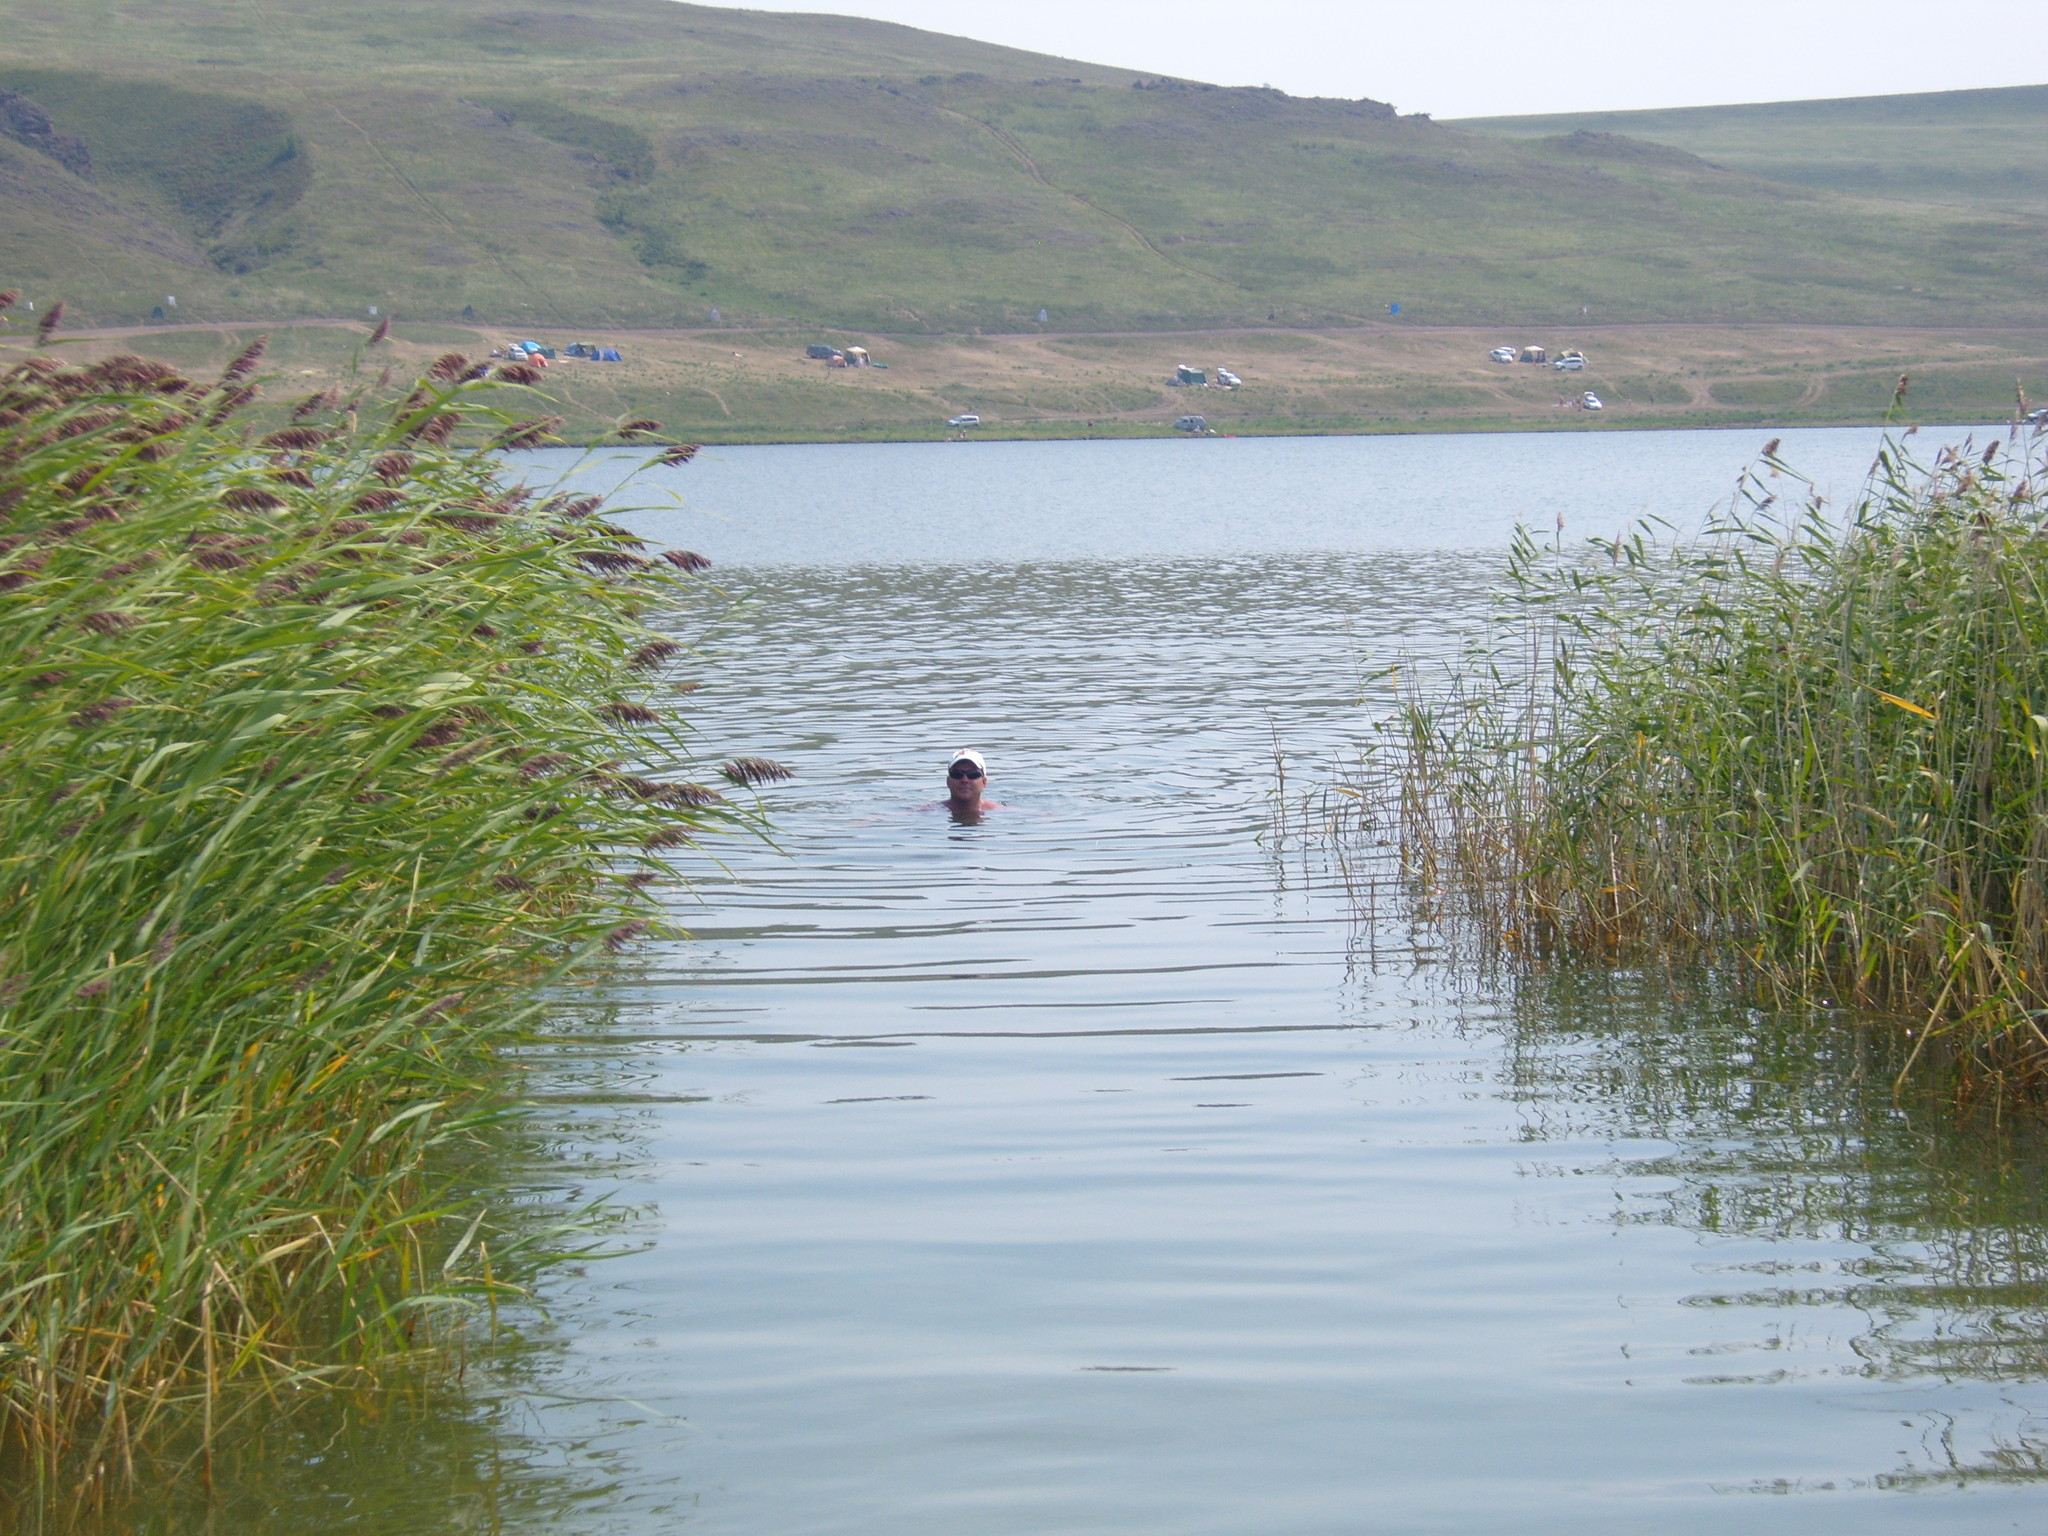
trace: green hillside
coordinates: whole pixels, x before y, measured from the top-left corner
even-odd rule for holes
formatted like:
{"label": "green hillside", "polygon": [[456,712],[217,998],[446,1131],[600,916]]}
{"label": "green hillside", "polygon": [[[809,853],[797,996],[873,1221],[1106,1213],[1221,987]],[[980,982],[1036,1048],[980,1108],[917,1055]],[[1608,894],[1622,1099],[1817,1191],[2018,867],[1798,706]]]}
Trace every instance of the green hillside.
{"label": "green hillside", "polygon": [[1681,149],[1720,165],[1759,177],[1846,194],[1994,209],[2003,214],[2048,215],[2048,85],[1996,89],[1681,109],[1465,120],[1457,127],[1525,138],[1588,132],[1621,134]]}
{"label": "green hillside", "polygon": [[104,324],[140,321],[169,294],[187,321],[381,313],[515,325],[680,325],[812,322],[894,333],[1032,330],[1041,307],[1063,331],[1353,323],[1401,303],[1404,323],[1724,321],[2027,325],[2048,318],[2048,211],[2003,214],[1842,196],[1626,138],[1581,134],[1519,139],[1399,116],[1386,106],[1164,80],[850,18],[743,12],[638,0],[9,0],[0,94],[0,279]]}

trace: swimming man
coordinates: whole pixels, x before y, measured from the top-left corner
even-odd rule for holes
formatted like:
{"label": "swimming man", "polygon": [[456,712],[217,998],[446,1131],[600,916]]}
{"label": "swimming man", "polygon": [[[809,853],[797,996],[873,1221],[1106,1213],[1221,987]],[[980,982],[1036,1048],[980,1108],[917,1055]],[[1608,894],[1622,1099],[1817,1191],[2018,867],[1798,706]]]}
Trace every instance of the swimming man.
{"label": "swimming man", "polygon": [[987,778],[986,763],[981,753],[971,748],[961,748],[953,754],[947,769],[947,799],[943,803],[957,821],[978,822],[982,811],[1002,808],[996,802],[984,799]]}

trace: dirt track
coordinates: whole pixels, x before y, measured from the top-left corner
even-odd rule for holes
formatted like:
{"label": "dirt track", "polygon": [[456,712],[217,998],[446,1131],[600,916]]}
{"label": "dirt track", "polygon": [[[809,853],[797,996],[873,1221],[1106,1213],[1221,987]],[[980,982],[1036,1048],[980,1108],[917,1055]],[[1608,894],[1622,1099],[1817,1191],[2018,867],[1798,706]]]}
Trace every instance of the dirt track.
{"label": "dirt track", "polygon": [[[589,431],[625,412],[649,413],[705,440],[932,436],[957,411],[982,414],[986,431],[1084,435],[1163,431],[1179,413],[1202,414],[1221,431],[1366,431],[1576,425],[1572,403],[1588,388],[1603,398],[1602,426],[1877,420],[1901,373],[1913,375],[1913,407],[1944,419],[1997,419],[2009,410],[2016,380],[2036,399],[2048,398],[2048,336],[2040,332],[1729,325],[1430,328],[1385,322],[1312,332],[1259,328],[1174,334],[1136,333],[922,337],[783,330],[512,330],[399,321],[387,349],[388,363],[404,372],[450,349],[478,355],[521,334],[564,347],[574,339],[621,344],[628,360],[620,365],[559,361],[544,387],[566,406],[574,431]],[[368,320],[317,319],[224,325],[192,321],[62,332],[63,340],[86,351],[150,350],[193,369],[223,361],[258,333],[273,338],[268,367],[284,381],[338,378],[372,333]],[[1582,375],[1487,361],[1488,349],[1504,343],[1583,348],[1590,362]],[[885,369],[834,369],[801,355],[803,339],[866,345]],[[1232,369],[1246,380],[1241,390],[1168,388],[1178,363]]]}

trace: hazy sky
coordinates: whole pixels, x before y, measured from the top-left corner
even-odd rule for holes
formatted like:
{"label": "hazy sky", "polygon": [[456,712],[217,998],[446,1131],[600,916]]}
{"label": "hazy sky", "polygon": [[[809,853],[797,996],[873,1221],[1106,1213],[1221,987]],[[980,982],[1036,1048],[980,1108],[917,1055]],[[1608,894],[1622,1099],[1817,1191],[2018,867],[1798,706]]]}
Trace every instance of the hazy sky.
{"label": "hazy sky", "polygon": [[1270,84],[1299,95],[1370,97],[1441,117],[1741,102],[2048,83],[2048,35],[2041,0],[1856,0],[1365,0],[943,0],[757,0],[750,8],[862,15],[1074,58],[1227,84]]}

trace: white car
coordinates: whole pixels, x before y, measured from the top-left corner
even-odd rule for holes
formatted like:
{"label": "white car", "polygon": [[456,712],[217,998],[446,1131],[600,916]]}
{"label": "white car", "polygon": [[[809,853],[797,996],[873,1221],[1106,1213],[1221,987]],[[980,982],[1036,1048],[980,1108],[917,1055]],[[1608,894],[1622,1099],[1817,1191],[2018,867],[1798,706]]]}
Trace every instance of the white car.
{"label": "white car", "polygon": [[950,427],[961,428],[978,427],[981,423],[981,418],[978,414],[966,413],[949,418],[946,424]]}
{"label": "white car", "polygon": [[1604,404],[1598,395],[1591,391],[1587,391],[1582,394],[1581,405],[1583,409],[1596,411],[1604,409]]}
{"label": "white car", "polygon": [[1574,355],[1568,355],[1557,359],[1553,363],[1554,368],[1559,371],[1583,371],[1585,364],[1585,360],[1582,356]]}
{"label": "white car", "polygon": [[1518,349],[1506,346],[1493,348],[1489,355],[1491,361],[1495,363],[1508,364],[1516,363],[1519,356]]}

